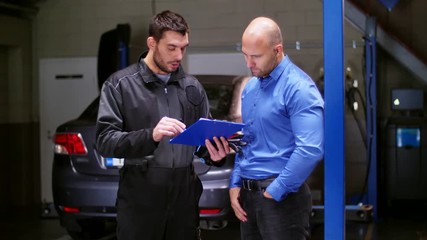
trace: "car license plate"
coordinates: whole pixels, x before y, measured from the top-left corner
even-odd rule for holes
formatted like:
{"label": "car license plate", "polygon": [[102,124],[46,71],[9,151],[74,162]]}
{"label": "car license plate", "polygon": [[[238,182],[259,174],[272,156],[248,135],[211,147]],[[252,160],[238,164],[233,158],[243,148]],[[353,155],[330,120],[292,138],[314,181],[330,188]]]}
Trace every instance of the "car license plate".
{"label": "car license plate", "polygon": [[124,164],[124,158],[104,158],[104,163],[107,168],[121,168]]}

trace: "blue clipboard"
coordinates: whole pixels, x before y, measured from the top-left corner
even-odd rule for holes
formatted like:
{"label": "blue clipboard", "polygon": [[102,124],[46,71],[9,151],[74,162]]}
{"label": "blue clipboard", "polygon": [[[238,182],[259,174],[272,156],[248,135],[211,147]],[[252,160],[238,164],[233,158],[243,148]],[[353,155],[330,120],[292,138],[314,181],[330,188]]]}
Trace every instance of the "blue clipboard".
{"label": "blue clipboard", "polygon": [[187,128],[181,133],[170,140],[169,142],[173,144],[181,144],[195,146],[205,145],[205,140],[207,139],[212,140],[214,136],[219,137],[223,136],[223,137],[227,138],[239,131],[241,131],[245,124],[240,123],[236,123],[222,120],[216,120],[201,118],[199,120]]}

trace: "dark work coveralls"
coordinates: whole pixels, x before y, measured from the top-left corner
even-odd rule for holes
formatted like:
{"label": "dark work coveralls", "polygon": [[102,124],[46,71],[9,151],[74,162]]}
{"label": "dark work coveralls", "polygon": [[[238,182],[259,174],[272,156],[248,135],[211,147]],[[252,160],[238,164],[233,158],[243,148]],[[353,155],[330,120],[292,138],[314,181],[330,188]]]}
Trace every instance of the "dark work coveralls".
{"label": "dark work coveralls", "polygon": [[197,239],[199,219],[198,202],[203,189],[199,178],[195,175],[192,163],[194,147],[169,143],[170,138],[166,137],[158,143],[154,142],[152,138],[153,129],[162,117],[166,116],[180,120],[189,126],[201,117],[209,117],[209,107],[206,94],[200,83],[193,77],[185,74],[181,67],[172,74],[167,84],[157,78],[144,62],[142,56],[137,63],[115,73],[107,79],[102,88],[97,123],[97,149],[102,156],[107,157],[125,158],[124,165],[120,170],[120,178],[117,199],[117,236],[119,240],[131,239],[166,240],[186,240]]}

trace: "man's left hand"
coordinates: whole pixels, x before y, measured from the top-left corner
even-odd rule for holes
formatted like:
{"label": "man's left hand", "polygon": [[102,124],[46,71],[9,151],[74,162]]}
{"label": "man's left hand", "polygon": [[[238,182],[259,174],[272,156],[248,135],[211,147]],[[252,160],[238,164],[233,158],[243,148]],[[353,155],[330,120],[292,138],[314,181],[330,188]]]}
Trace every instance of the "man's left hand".
{"label": "man's left hand", "polygon": [[266,191],[264,191],[263,194],[264,197],[269,199],[273,199],[274,198],[270,195],[272,194],[270,194]]}

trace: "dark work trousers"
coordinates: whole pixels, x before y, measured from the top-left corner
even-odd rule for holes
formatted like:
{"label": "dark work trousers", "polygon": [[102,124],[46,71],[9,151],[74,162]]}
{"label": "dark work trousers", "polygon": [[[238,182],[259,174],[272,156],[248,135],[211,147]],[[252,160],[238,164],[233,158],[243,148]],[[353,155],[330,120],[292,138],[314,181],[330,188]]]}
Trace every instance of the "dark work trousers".
{"label": "dark work trousers", "polygon": [[199,179],[191,167],[179,168],[151,168],[146,166],[136,165],[125,165],[120,171],[120,175],[119,188],[117,198],[117,240],[194,240],[199,238],[199,219],[198,202],[203,189]]}
{"label": "dark work trousers", "polygon": [[263,191],[258,191],[241,189],[240,194],[240,201],[243,208],[247,214],[247,222],[241,222],[241,240],[300,240],[309,239],[310,235],[309,222],[312,204],[311,194],[307,185],[303,183],[298,192],[289,194],[283,201],[277,202],[272,199],[268,199],[263,196]]}

